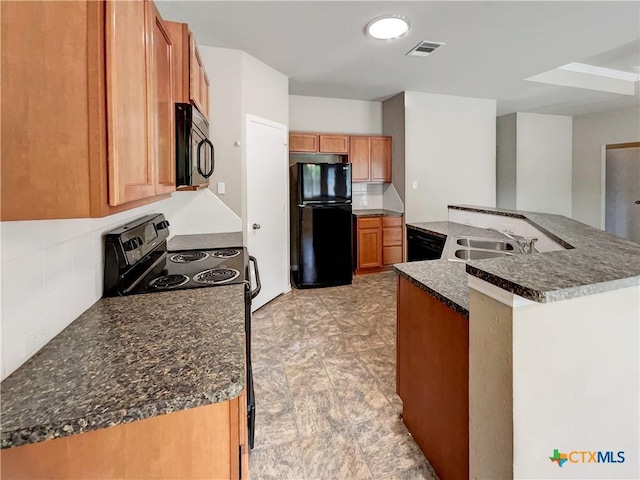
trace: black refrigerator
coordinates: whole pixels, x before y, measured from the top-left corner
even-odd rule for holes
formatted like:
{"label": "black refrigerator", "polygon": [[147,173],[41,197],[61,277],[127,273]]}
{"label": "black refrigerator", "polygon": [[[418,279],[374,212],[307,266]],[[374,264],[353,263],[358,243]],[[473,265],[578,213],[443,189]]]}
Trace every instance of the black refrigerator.
{"label": "black refrigerator", "polygon": [[352,226],[351,165],[336,163],[296,163],[290,167],[291,259],[292,278],[298,288],[320,287],[352,284]]}

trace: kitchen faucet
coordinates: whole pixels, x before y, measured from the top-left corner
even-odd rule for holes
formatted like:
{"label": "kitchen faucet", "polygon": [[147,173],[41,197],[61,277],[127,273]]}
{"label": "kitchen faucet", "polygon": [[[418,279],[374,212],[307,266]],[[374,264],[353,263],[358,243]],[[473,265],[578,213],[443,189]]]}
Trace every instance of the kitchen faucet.
{"label": "kitchen faucet", "polygon": [[534,249],[534,245],[539,239],[534,237],[531,238],[524,236],[515,235],[505,231],[500,231],[496,229],[492,228],[486,228],[487,230],[496,232],[501,234],[514,241],[518,247],[521,253],[526,254],[533,253]]}

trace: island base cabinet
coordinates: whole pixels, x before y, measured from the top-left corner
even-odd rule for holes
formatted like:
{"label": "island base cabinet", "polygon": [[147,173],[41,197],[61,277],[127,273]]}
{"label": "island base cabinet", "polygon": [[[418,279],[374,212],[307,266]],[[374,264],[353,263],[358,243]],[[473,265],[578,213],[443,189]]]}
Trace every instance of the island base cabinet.
{"label": "island base cabinet", "polygon": [[469,478],[468,360],[469,354],[468,319],[449,308],[432,296],[402,277],[398,277],[397,334],[397,392],[403,403],[403,421],[416,442],[430,462],[441,480],[456,480]]}
{"label": "island base cabinet", "polygon": [[244,393],[232,400],[158,416],[152,418],[37,443],[1,450],[1,479],[124,479],[248,479],[247,445],[239,443],[246,439],[246,405]]}

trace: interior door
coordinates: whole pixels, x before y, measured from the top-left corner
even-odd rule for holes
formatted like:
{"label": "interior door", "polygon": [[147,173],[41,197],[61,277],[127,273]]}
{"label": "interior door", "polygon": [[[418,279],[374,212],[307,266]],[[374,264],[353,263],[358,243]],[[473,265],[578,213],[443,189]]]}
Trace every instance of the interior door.
{"label": "interior door", "polygon": [[605,227],[606,231],[615,235],[640,243],[640,143],[635,144],[629,144],[619,148],[608,147],[606,152],[605,215]]}
{"label": "interior door", "polygon": [[246,236],[249,253],[258,260],[262,289],[252,303],[252,311],[257,309],[285,291],[289,289],[288,270],[288,214],[287,210],[288,192],[288,159],[286,148],[287,131],[286,126],[247,114],[246,144],[247,162],[247,195]]}

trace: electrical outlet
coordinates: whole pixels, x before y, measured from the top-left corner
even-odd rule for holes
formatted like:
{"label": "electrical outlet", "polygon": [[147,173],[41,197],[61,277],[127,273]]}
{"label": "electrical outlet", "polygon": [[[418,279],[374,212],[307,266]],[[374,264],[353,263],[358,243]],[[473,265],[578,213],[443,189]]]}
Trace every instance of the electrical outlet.
{"label": "electrical outlet", "polygon": [[473,221],[471,217],[464,217],[463,219],[463,223],[464,225],[473,226]]}
{"label": "electrical outlet", "polygon": [[361,201],[362,206],[367,206],[368,204],[368,200],[366,196],[362,196]]}
{"label": "electrical outlet", "polygon": [[226,192],[226,186],[225,182],[217,182],[217,194],[222,195],[224,195]]}
{"label": "electrical outlet", "polygon": [[515,233],[515,228],[513,224],[503,224],[503,226],[502,231],[506,233],[513,234]]}
{"label": "electrical outlet", "polygon": [[418,187],[418,182],[414,180],[412,183],[412,189],[416,190]]}

